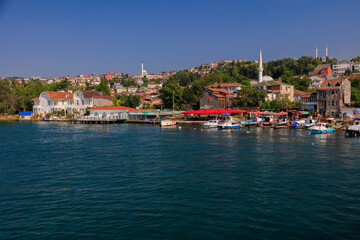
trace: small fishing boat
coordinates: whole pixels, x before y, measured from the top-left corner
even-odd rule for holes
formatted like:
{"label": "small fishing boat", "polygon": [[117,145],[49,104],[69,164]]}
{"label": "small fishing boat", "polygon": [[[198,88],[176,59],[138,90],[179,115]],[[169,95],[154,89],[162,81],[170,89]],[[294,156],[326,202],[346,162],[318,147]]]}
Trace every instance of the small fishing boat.
{"label": "small fishing boat", "polygon": [[306,122],[306,123],[303,124],[303,127],[308,128],[312,127],[313,126],[314,126],[317,121],[312,119],[308,119]]}
{"label": "small fishing boat", "polygon": [[356,118],[354,122],[350,126],[345,129],[345,133],[349,136],[360,136],[360,118]]}
{"label": "small fishing boat", "polygon": [[269,115],[271,116],[266,116],[264,117],[264,121],[262,121],[262,125],[265,126],[271,126],[276,122],[277,118],[273,116]]}
{"label": "small fishing boat", "polygon": [[161,120],[160,125],[161,127],[174,126],[176,125],[176,121],[169,119],[163,119],[165,120]]}
{"label": "small fishing boat", "polygon": [[230,116],[225,116],[225,119],[224,120],[219,122],[217,126],[219,130],[220,129],[226,129],[241,128],[241,124],[239,124],[237,119],[234,119]]}
{"label": "small fishing boat", "polygon": [[247,121],[245,125],[249,127],[255,127],[260,126],[262,122],[262,118],[256,117],[257,116],[253,117],[248,121]]}
{"label": "small fishing boat", "polygon": [[277,126],[275,127],[280,126],[284,126],[288,125],[289,121],[290,120],[284,119],[280,119],[274,123],[274,126]]}
{"label": "small fishing boat", "polygon": [[329,127],[333,126],[335,124],[336,120],[333,118],[329,118],[325,119],[326,126]]}
{"label": "small fishing boat", "polygon": [[203,128],[217,128],[219,121],[217,118],[215,119],[213,119],[208,121],[204,123],[203,122],[203,126],[202,124]]}
{"label": "small fishing boat", "polygon": [[293,128],[298,128],[304,126],[302,125],[306,123],[306,121],[304,120],[299,120],[292,123],[292,125]]}
{"label": "small fishing boat", "polygon": [[313,126],[309,128],[310,132],[310,133],[315,134],[327,133],[334,132],[334,129],[332,128],[327,127],[326,124],[327,123],[320,122],[322,123],[318,123]]}

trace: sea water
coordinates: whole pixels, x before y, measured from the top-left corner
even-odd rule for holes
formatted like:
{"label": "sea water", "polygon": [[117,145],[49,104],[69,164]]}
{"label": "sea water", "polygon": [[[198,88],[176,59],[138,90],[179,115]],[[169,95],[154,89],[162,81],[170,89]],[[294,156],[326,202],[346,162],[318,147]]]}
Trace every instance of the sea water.
{"label": "sea water", "polygon": [[130,124],[94,125],[42,122],[1,122],[0,127],[0,239],[72,239],[76,238],[95,239],[360,239],[360,138],[346,138],[341,131],[331,135],[309,135],[305,129],[269,129],[255,128],[232,131],[212,129],[201,131],[198,126],[186,126],[171,128],[162,128],[152,125]]}

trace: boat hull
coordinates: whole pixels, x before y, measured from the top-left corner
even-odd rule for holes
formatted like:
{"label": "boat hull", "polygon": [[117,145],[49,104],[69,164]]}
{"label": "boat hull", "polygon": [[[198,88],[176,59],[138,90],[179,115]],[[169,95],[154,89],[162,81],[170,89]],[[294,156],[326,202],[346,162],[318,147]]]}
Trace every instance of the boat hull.
{"label": "boat hull", "polygon": [[332,128],[328,128],[330,129],[310,129],[310,133],[312,134],[316,134],[329,133],[334,132],[334,129]]}

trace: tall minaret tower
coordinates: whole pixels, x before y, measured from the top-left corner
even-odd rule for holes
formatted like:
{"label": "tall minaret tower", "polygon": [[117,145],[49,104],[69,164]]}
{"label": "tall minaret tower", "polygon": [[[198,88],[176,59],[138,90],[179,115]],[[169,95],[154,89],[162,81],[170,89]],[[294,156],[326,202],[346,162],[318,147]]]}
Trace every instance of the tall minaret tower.
{"label": "tall minaret tower", "polygon": [[326,44],[326,58],[328,58],[328,48]]}
{"label": "tall minaret tower", "polygon": [[259,62],[258,75],[259,73],[258,78],[258,82],[260,83],[262,82],[263,74],[262,59],[262,53],[260,48],[260,55]]}
{"label": "tall minaret tower", "polygon": [[315,57],[317,60],[318,56],[318,49],[316,45],[316,52]]}
{"label": "tall minaret tower", "polygon": [[143,62],[142,60],[141,67],[141,73],[143,76],[144,72]]}

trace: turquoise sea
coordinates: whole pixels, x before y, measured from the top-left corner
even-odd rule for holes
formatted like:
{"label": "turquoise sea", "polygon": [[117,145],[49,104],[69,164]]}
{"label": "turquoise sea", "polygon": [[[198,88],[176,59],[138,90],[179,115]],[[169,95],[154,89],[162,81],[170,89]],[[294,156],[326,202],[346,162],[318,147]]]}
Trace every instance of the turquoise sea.
{"label": "turquoise sea", "polygon": [[341,131],[331,135],[309,135],[307,131],[298,129],[269,129],[255,128],[232,131],[210,130],[200,131],[197,126],[184,126],[180,129],[138,124],[92,125],[40,122],[0,122],[0,239],[360,239],[360,138],[345,138]]}

